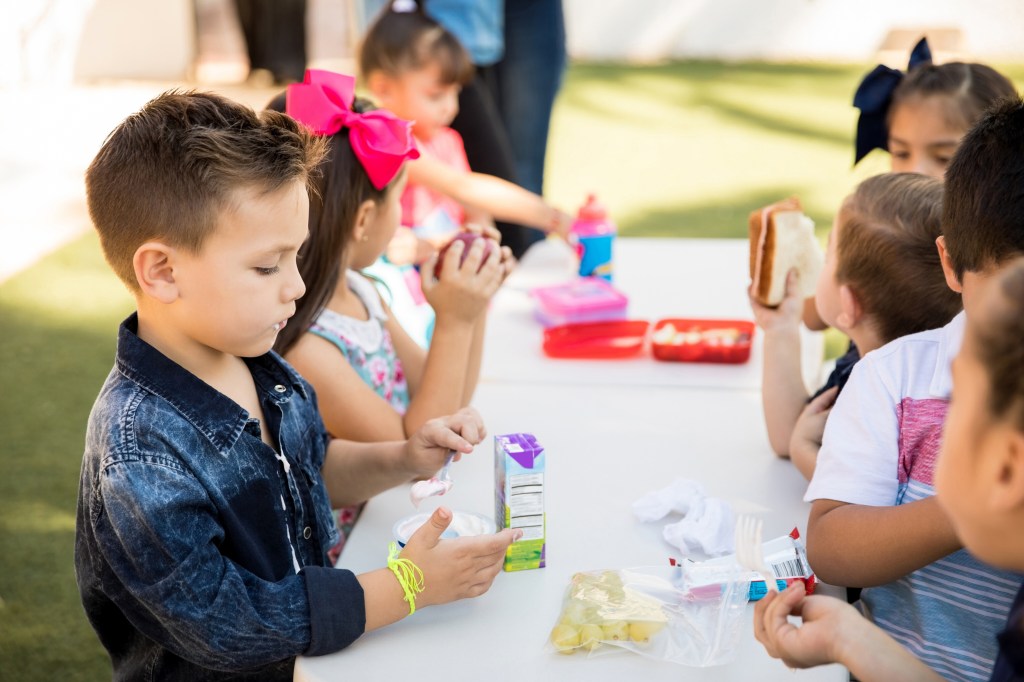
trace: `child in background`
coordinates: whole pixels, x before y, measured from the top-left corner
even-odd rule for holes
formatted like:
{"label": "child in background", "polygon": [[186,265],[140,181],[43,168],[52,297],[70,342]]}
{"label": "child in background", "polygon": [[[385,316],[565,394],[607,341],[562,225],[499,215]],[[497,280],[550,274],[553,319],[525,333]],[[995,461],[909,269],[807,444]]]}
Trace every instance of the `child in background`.
{"label": "child in background", "polygon": [[1018,93],[1009,79],[990,67],[979,63],[952,62],[939,65],[934,64],[926,39],[922,38],[912,51],[907,74],[880,64],[862,80],[854,97],[854,106],[860,109],[855,145],[855,164],[875,148],[890,151],[892,172],[915,172],[941,179],[962,138],[994,103]]}
{"label": "child in background", "polygon": [[411,478],[430,475],[440,467],[450,448],[467,454],[485,435],[480,417],[470,409],[427,423],[407,441],[361,444],[329,439],[320,420],[312,387],[270,349],[305,291],[295,260],[308,231],[307,179],[322,155],[323,144],[282,113],[256,112],[214,94],[168,92],[154,99],[112,131],[86,173],[88,207],[108,263],[134,294],[138,310],[121,325],[115,363],[90,414],[78,496],[75,556],[76,574],[85,612],[111,657],[114,679],[214,679],[291,680],[294,657],[336,652],[366,632],[396,621],[420,607],[477,595],[488,589],[518,531],[477,538],[439,539],[452,515],[439,509],[398,554],[394,546],[386,567],[358,575],[328,566],[326,549],[337,539],[329,504],[353,504]]}
{"label": "child in background", "polygon": [[[961,308],[960,297],[946,286],[935,243],[941,232],[942,182],[916,173],[878,175],[863,181],[843,203],[836,217],[829,239],[825,263],[818,280],[815,300],[822,318],[849,337],[865,354],[898,337],[947,324]],[[780,456],[788,456],[808,480],[813,473],[827,411],[846,382],[853,365],[839,364],[826,383],[810,400],[801,375],[800,326],[801,292],[791,271],[787,283],[786,297],[778,308],[768,308],[749,298],[757,321],[764,331],[764,376],[762,394],[769,441]]]}
{"label": "child in background", "polygon": [[387,255],[392,262],[423,262],[431,252],[449,241],[467,222],[491,227],[495,218],[540,229],[547,233],[568,234],[573,218],[548,204],[542,197],[497,177],[471,172],[460,136],[448,126],[458,111],[458,95],[461,85],[472,77],[473,69],[469,55],[458,40],[417,6],[407,9],[403,1],[398,12],[391,3],[365,33],[359,55],[361,75],[379,105],[410,121],[422,156],[408,163],[409,181],[402,197],[402,225],[412,228],[419,241],[409,249],[409,236],[400,233]]}
{"label": "child in background", "polygon": [[[951,399],[935,474],[936,497],[967,549],[982,561],[1009,571],[1024,572],[1024,343],[1024,259],[1017,259],[983,285],[967,322],[963,345],[952,364],[952,378],[955,398]],[[780,594],[769,593],[755,608],[754,631],[770,655],[782,659],[788,666],[804,668],[831,662],[842,663],[860,682],[888,682],[895,679],[919,682],[938,682],[951,672],[945,668],[930,668],[845,602],[826,596],[807,596],[800,582]],[[1007,682],[1024,679],[1024,586],[1019,587],[1002,632],[997,635],[999,652],[989,679],[993,682]],[[985,595],[991,588],[983,581],[976,582],[976,589],[957,598],[966,600]],[[802,626],[790,624],[789,615],[803,616]],[[982,660],[979,668],[992,668],[991,660]],[[998,590],[1003,593],[1009,585],[999,584]]]}
{"label": "child in background", "polygon": [[[275,347],[316,389],[322,418],[331,436],[362,442],[406,439],[429,419],[453,412],[469,404],[479,373],[487,304],[500,285],[511,257],[503,260],[495,242],[493,254],[483,259],[484,239],[477,240],[460,268],[461,240],[448,251],[438,281],[428,275],[424,280],[424,293],[437,315],[433,341],[428,352],[415,343],[397,322],[371,282],[358,272],[376,261],[398,227],[405,162],[418,156],[408,123],[383,110],[367,111],[368,102],[353,99],[354,78],[329,72],[309,70],[303,84],[296,84],[270,104],[328,139],[328,153],[312,182],[309,238],[300,253],[299,269],[307,288],[288,327],[278,337]],[[343,543],[358,515],[359,508],[339,510],[337,517]],[[433,272],[436,254],[426,264],[426,272]]]}
{"label": "child in background", "polygon": [[[953,62],[935,65],[926,39],[922,38],[912,51],[906,73],[879,64],[860,82],[852,103],[860,110],[855,141],[855,165],[875,148],[890,151],[891,172],[915,172],[941,179],[961,140],[987,109],[1000,100],[1018,95],[1011,80],[987,65],[976,63]],[[804,309],[804,321],[811,330],[824,330],[828,325],[818,314],[813,299],[807,299]],[[860,357],[854,345],[842,360],[851,366]]]}
{"label": "child in background", "polygon": [[[933,495],[933,473],[950,392],[950,363],[960,344],[964,321],[963,312],[943,328],[903,337],[867,355],[854,369],[827,422],[815,472],[805,497],[812,505],[807,534],[808,559],[816,574],[828,584],[865,587],[860,598],[867,616],[940,674],[962,680],[986,680],[995,654],[993,635],[1005,617],[1020,577],[984,566],[962,549],[955,530]],[[1024,197],[1019,188],[1024,174],[1024,102],[1015,98],[990,111],[964,139],[946,173],[942,229],[937,245],[948,285],[962,295],[966,316],[975,315],[979,288],[1008,260],[1024,253]]]}

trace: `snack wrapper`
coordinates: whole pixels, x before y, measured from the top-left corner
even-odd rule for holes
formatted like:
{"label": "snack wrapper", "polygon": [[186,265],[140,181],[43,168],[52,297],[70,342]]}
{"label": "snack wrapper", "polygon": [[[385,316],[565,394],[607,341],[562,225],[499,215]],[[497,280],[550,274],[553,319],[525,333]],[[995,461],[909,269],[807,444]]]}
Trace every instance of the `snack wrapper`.
{"label": "snack wrapper", "polygon": [[[761,600],[767,592],[767,585],[758,573],[741,569],[734,554],[703,561],[669,559],[670,565],[681,567],[684,587],[691,600],[717,599],[724,587],[738,571],[742,571],[743,579],[749,582],[748,600],[753,601]],[[796,581],[805,583],[807,595],[813,593],[817,581],[807,561],[806,551],[798,530],[794,528],[789,534],[768,541],[762,544],[765,563],[774,573],[779,591]]]}

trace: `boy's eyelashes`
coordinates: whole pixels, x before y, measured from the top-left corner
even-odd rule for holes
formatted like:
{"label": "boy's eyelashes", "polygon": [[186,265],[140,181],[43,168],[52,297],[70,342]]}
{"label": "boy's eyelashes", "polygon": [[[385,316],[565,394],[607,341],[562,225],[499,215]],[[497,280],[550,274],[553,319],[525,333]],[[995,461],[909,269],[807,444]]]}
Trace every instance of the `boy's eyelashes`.
{"label": "boy's eyelashes", "polygon": [[257,267],[253,268],[261,275],[266,276],[272,275],[278,273],[280,269],[279,266],[276,265],[271,267]]}

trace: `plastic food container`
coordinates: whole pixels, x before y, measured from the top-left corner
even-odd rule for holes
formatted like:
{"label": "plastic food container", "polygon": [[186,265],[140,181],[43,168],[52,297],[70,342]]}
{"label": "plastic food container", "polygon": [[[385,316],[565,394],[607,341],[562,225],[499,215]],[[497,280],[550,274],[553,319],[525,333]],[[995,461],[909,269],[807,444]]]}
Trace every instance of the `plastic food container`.
{"label": "plastic food container", "polygon": [[[441,538],[452,538],[492,534],[496,533],[496,525],[493,519],[474,512],[452,511],[453,518],[450,525],[442,534]],[[393,525],[393,535],[399,546],[404,547],[409,538],[418,529],[429,520],[433,512],[423,512],[401,519]]]}
{"label": "plastic food container", "polygon": [[584,277],[565,284],[538,288],[531,292],[538,302],[535,311],[535,318],[546,327],[575,323],[622,319],[626,317],[628,298],[603,279],[595,277]]}
{"label": "plastic food container", "polygon": [[664,361],[727,363],[737,364],[747,362],[750,356],[755,324],[745,320],[671,319],[663,319],[656,322],[652,335],[652,352],[655,358]]}
{"label": "plastic food container", "polygon": [[612,321],[568,324],[545,329],[542,349],[548,356],[556,358],[596,359],[612,359],[629,357],[637,354],[643,349],[650,326],[650,322],[643,320],[616,320]]}

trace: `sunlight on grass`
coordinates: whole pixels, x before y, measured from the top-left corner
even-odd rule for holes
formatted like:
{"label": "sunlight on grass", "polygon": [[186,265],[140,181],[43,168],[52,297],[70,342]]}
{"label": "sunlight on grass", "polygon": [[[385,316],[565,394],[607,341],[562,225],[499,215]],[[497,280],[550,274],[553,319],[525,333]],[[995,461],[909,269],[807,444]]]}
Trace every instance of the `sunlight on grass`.
{"label": "sunlight on grass", "polygon": [[[556,202],[573,209],[588,191],[598,192],[625,235],[740,236],[745,233],[746,215],[760,204],[797,193],[821,230],[826,230],[836,206],[850,189],[870,172],[851,169],[852,137],[856,113],[846,101],[860,74],[860,68],[782,66],[766,69],[761,65],[688,64],[626,69],[612,67],[615,78],[605,78],[600,67],[582,67],[570,79],[554,116],[551,141],[548,192]],[[822,88],[821,81],[834,78],[838,83]]]}
{"label": "sunlight on grass", "polygon": [[30,533],[34,534],[60,532],[74,532],[76,519],[74,513],[70,513],[66,510],[58,509],[39,500],[22,500],[12,504],[0,520],[0,532],[9,533]]}
{"label": "sunlight on grass", "polygon": [[[75,242],[78,248],[62,249],[0,287],[0,305],[28,314],[41,317],[54,324],[67,323],[78,324],[80,321],[113,315],[125,316],[133,307],[133,302],[125,287],[112,273],[103,258],[99,248],[98,239],[94,233],[89,233]],[[74,286],[59,286],[64,282],[73,277]]]}

